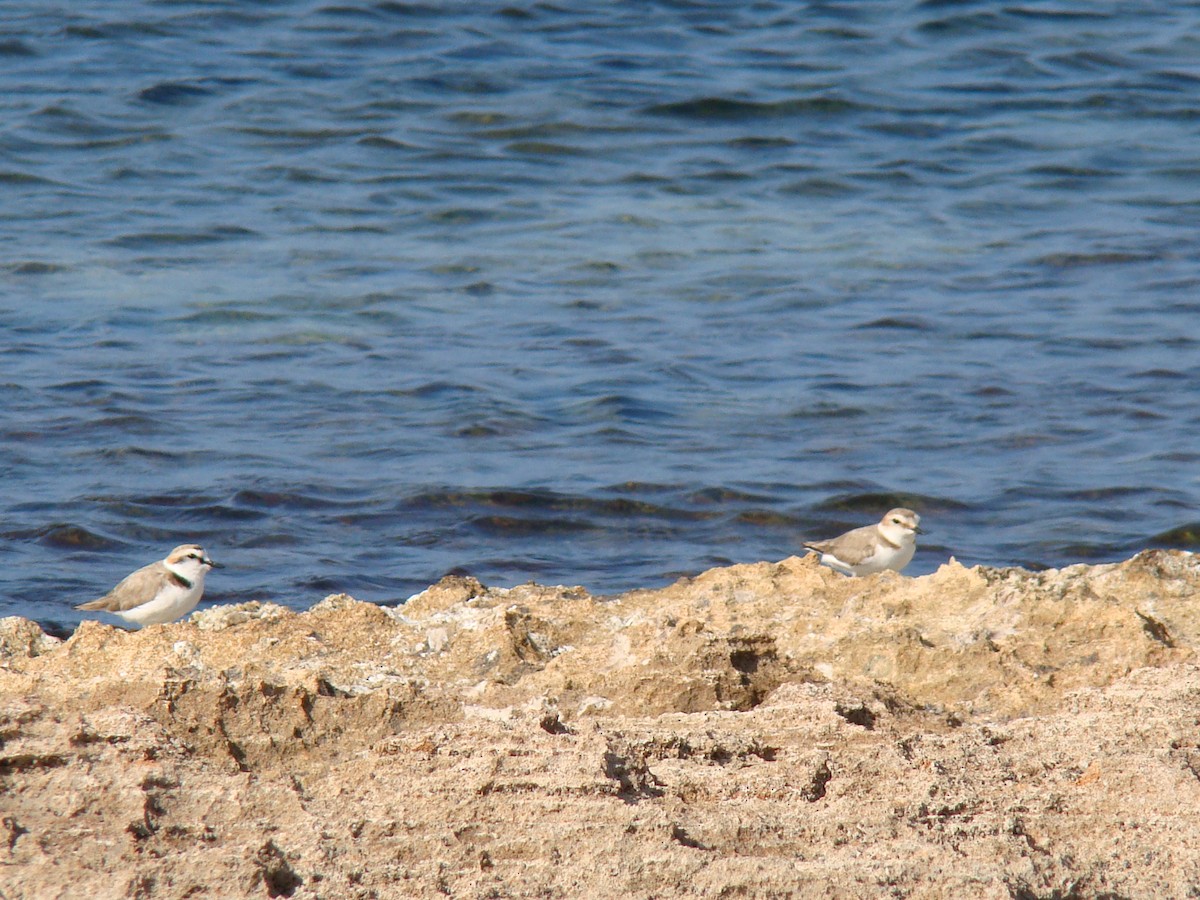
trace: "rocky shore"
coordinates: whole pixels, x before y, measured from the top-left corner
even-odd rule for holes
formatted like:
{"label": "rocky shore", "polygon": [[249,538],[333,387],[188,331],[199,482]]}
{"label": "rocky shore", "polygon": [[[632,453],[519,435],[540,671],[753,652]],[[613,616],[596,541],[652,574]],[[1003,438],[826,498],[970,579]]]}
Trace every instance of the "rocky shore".
{"label": "rocky shore", "polygon": [[449,577],[395,609],[332,595],[302,614],[270,604],[219,606],[135,633],[88,621],[63,642],[23,619],[0,619],[0,898],[382,898],[967,897],[984,898],[1185,897],[1200,893],[1200,560],[1182,551],[1146,551],[1124,563],[1039,572],[946,565],[929,576],[848,579],[801,558],[715,569],[665,588],[602,598],[577,587],[488,588],[469,578]]}

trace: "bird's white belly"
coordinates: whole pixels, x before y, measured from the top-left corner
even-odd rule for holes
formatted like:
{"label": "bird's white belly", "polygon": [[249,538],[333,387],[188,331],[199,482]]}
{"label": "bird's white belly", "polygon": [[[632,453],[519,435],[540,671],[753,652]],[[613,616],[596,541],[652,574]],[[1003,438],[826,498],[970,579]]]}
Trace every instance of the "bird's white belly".
{"label": "bird's white belly", "polygon": [[123,618],[139,625],[159,624],[173,621],[191,611],[198,603],[203,591],[201,584],[195,584],[190,588],[172,585],[163,589],[151,600],[134,608],[117,613]]}
{"label": "bird's white belly", "polygon": [[915,542],[898,547],[884,546],[878,548],[874,554],[855,565],[850,565],[827,554],[823,555],[822,562],[847,574],[858,576],[864,576],[890,570],[900,571],[911,561],[915,552]]}

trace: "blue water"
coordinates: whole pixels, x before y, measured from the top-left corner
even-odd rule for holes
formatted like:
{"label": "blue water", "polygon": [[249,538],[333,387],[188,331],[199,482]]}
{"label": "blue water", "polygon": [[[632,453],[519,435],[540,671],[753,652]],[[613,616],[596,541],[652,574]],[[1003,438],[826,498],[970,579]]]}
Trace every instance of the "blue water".
{"label": "blue water", "polygon": [[917,508],[930,531],[908,573],[930,572],[944,561],[1041,566],[1119,559],[1146,545],[1194,545],[1200,514],[1200,3],[585,2],[7,2],[0,6],[0,609],[63,629],[80,619],[72,607],[183,541],[198,541],[228,567],[210,577],[206,603],[266,599],[304,608],[332,590],[391,603],[456,570],[495,584],[566,582],[605,592],[662,584],[717,564],[779,558],[901,503]]}

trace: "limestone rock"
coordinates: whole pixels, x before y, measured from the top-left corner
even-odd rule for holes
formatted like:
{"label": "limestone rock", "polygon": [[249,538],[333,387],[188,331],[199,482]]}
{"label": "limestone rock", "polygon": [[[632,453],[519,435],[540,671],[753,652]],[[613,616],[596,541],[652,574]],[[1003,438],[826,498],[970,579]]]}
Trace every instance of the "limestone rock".
{"label": "limestone rock", "polygon": [[0,618],[0,665],[4,665],[6,660],[15,657],[35,657],[55,647],[61,643],[58,639],[44,633],[35,623],[20,617]]}
{"label": "limestone rock", "polygon": [[1200,564],[1188,553],[1149,550],[1123,563],[1037,573],[946,565],[929,576],[847,579],[815,565],[812,557],[715,569],[664,588],[601,599],[577,588],[528,584],[502,590],[452,576],[392,610],[333,595],[302,614],[266,603],[216,607],[181,622],[131,632],[88,621],[62,643],[24,620],[0,619],[0,884],[6,898],[77,896],[164,898],[211,896],[317,898],[823,896],[1021,897],[1186,896],[1200,889],[1200,667]]}

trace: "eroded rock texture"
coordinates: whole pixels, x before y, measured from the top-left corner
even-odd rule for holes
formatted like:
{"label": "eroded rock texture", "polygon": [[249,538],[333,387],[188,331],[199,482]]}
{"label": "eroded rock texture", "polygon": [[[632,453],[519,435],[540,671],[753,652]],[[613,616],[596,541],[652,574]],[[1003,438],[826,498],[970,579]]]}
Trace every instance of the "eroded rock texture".
{"label": "eroded rock texture", "polygon": [[1038,573],[947,565],[929,577],[847,579],[800,558],[714,570],[664,589],[602,599],[581,589],[532,585],[492,590],[468,578],[447,578],[395,610],[333,595],[302,614],[264,603],[210,609],[180,623],[130,632],[91,622],[60,643],[23,619],[0,620],[0,898],[213,897],[373,898],[970,897],[990,898],[1181,897],[1200,895],[1200,603],[1200,563],[1186,553],[1148,551],[1125,563]]}

